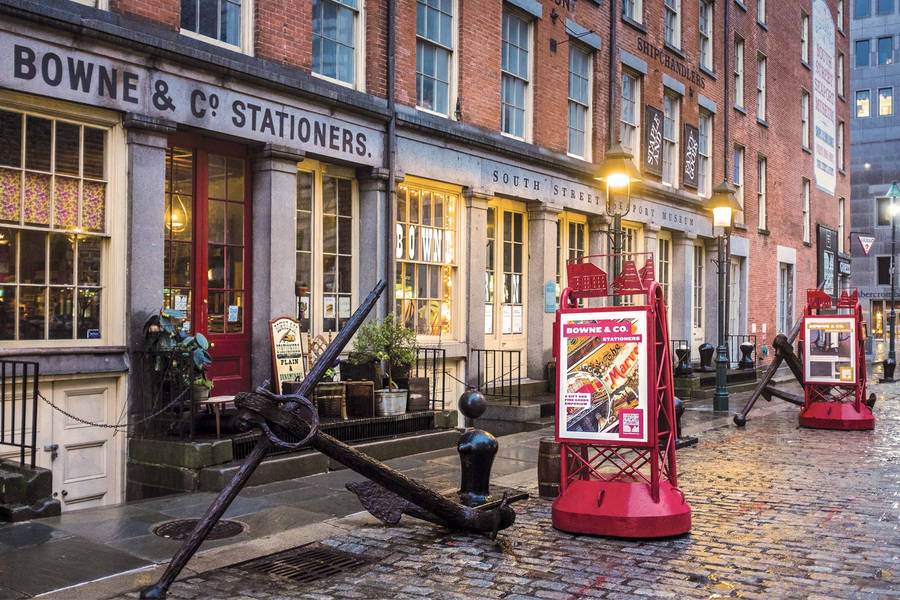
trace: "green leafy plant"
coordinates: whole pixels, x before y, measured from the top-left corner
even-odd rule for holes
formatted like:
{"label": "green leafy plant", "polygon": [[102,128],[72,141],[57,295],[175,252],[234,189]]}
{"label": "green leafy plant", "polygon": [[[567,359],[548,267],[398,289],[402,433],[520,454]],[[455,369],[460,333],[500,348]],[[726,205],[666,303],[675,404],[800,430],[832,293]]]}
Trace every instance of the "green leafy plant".
{"label": "green leafy plant", "polygon": [[210,343],[202,333],[191,335],[184,331],[183,325],[186,315],[181,311],[173,309],[163,309],[158,313],[150,316],[145,323],[143,331],[146,350],[154,355],[154,369],[159,372],[167,370],[176,376],[179,381],[185,385],[200,385],[211,389],[214,383],[205,376],[212,361],[209,353]]}
{"label": "green leafy plant", "polygon": [[386,365],[386,372],[392,389],[397,387],[392,377],[393,367],[412,367],[416,359],[416,336],[414,331],[406,327],[391,314],[387,314],[382,320],[369,321],[360,328],[354,343],[354,349],[349,355],[348,361],[358,365],[375,362],[380,372],[382,364]]}

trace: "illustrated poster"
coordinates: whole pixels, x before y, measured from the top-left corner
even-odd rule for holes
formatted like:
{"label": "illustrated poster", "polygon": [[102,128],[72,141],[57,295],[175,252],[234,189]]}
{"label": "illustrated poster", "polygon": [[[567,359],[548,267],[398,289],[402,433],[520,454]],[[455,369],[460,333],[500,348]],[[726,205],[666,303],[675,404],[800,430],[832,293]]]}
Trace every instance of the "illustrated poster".
{"label": "illustrated poster", "polygon": [[306,375],[303,360],[303,347],[299,321],[286,317],[281,317],[270,322],[270,338],[272,347],[273,367],[277,384],[277,393],[282,394],[282,382],[302,380]]}
{"label": "illustrated poster", "polygon": [[563,440],[629,442],[646,442],[648,438],[647,341],[647,311],[621,310],[613,311],[562,314],[560,318],[560,376],[557,406],[558,438]]}
{"label": "illustrated poster", "polygon": [[855,370],[856,360],[855,318],[847,316],[807,316],[804,322],[805,335],[804,348],[804,373],[806,382],[813,383],[851,384],[856,382],[857,374]]}

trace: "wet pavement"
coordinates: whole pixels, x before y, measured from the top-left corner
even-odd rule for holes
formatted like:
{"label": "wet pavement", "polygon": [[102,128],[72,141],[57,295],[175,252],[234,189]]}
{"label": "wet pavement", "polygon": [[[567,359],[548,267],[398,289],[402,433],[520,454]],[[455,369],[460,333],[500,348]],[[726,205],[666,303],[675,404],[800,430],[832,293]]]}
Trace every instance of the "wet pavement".
{"label": "wet pavement", "polygon": [[[321,543],[373,561],[352,571],[308,584],[231,567],[184,578],[172,587],[170,598],[339,599],[343,598],[458,599],[501,598],[505,600],[599,598],[621,599],[668,598],[823,599],[827,598],[882,599],[900,597],[900,415],[900,387],[871,386],[880,397],[875,407],[876,430],[853,432],[799,429],[796,407],[762,403],[743,430],[735,428],[728,417],[713,414],[693,432],[702,431],[699,445],[678,452],[679,483],[692,507],[693,527],[689,535],[656,541],[622,540],[564,533],[550,526],[550,502],[536,498],[517,504],[517,522],[493,542],[487,538],[451,532],[405,516],[399,527],[385,527],[368,520],[344,534],[325,538]],[[520,480],[534,492],[534,472]],[[689,411],[688,421],[709,411]],[[521,459],[536,460],[535,455],[520,453]],[[134,592],[120,598],[137,598]]]}

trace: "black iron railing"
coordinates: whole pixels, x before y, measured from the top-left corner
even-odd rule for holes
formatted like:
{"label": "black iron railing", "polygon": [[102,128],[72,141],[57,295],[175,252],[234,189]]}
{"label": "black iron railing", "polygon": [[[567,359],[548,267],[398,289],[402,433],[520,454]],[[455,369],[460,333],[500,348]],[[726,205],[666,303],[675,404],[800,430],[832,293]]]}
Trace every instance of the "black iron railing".
{"label": "black iron railing", "polygon": [[737,367],[742,355],[740,349],[740,344],[748,342],[754,346],[750,356],[755,361],[757,357],[757,338],[756,334],[728,334],[726,343],[727,353],[729,360],[729,365],[732,369]]}
{"label": "black iron railing", "polygon": [[192,357],[179,353],[134,351],[131,355],[130,383],[131,395],[129,407],[130,422],[138,424],[129,427],[129,435],[135,437],[161,437],[172,436],[194,440],[197,408],[192,400],[190,383],[183,373],[192,373],[194,367]]}
{"label": "black iron railing", "polygon": [[477,389],[489,400],[505,401],[511,406],[514,400],[517,405],[521,405],[521,350],[501,350],[473,349],[474,358],[473,362],[475,366],[477,375]]}
{"label": "black iron railing", "polygon": [[[429,377],[430,392],[429,397],[431,410],[444,410],[445,406],[446,376],[446,348],[419,347],[417,351],[417,359],[414,373],[414,377]],[[437,384],[440,377],[440,385]]]}
{"label": "black iron railing", "polygon": [[0,359],[0,445],[19,448],[20,456],[20,466],[25,467],[27,452],[30,456],[30,467],[35,469],[36,452],[37,412],[39,377],[39,364],[36,362]]}

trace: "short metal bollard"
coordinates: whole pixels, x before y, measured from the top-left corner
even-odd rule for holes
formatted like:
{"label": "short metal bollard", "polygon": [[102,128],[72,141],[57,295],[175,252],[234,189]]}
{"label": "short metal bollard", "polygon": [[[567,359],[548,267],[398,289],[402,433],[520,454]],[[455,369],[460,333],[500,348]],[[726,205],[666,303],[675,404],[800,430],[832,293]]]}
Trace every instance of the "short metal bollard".
{"label": "short metal bollard", "polygon": [[685,347],[676,348],[675,352],[678,362],[673,374],[677,377],[689,377],[694,373],[690,363],[690,349]]}
{"label": "short metal bollard", "polygon": [[700,356],[701,370],[705,372],[711,372],[714,370],[711,364],[714,351],[714,347],[709,343],[703,343],[698,349]]}
{"label": "short metal bollard", "polygon": [[674,399],[676,422],[676,437],[675,444],[676,448],[680,448],[692,446],[698,444],[698,438],[693,436],[682,436],[682,432],[681,419],[685,411],[684,403],[676,396]]}
{"label": "short metal bollard", "polygon": [[755,347],[753,343],[745,342],[740,344],[739,348],[741,353],[741,357],[738,364],[738,369],[753,369],[755,366],[755,362],[751,355]]}
{"label": "short metal bollard", "polygon": [[[481,505],[488,501],[490,494],[490,475],[494,459],[499,447],[497,440],[493,435],[485,431],[473,427],[467,429],[460,438],[457,444],[461,465],[461,484],[458,493],[460,503],[466,506],[473,507]],[[465,417],[474,420],[486,411],[486,400],[480,392],[470,388],[463,393],[458,402],[458,408]]]}

